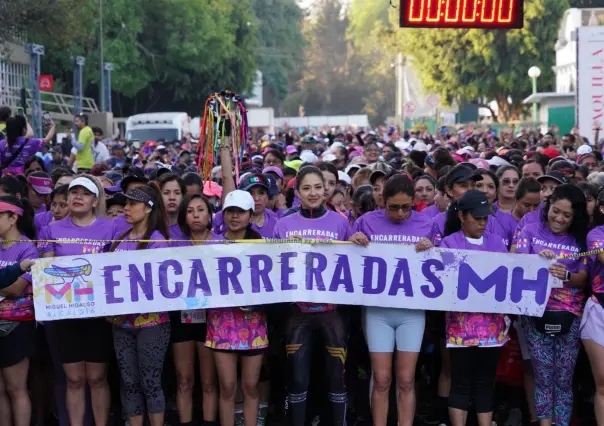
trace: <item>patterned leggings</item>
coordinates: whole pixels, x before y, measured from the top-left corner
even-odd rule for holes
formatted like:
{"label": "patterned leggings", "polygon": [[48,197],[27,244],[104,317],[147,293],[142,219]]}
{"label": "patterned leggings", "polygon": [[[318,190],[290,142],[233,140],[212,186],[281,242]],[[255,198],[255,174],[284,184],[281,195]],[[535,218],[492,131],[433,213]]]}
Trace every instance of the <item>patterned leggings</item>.
{"label": "patterned leggings", "polygon": [[523,323],[528,345],[531,353],[536,388],[535,393],[535,403],[537,418],[541,420],[551,418],[556,426],[569,426],[571,418],[573,403],[573,390],[572,385],[574,372],[580,346],[580,337],[579,332],[580,318],[576,317],[569,332],[560,336],[550,336],[539,332],[535,327],[532,320],[528,317]]}
{"label": "patterned leggings", "polygon": [[141,416],[147,411],[152,414],[165,412],[165,400],[161,381],[164,361],[170,340],[170,323],[165,323],[160,325],[144,328],[127,329],[113,326],[113,338],[116,355],[122,379],[121,397],[124,414],[128,417]]}

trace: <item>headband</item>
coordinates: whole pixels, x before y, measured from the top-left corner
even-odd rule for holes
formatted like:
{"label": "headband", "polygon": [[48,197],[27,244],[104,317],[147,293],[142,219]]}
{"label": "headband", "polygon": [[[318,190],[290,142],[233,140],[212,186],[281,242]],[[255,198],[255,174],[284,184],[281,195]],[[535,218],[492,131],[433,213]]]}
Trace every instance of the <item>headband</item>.
{"label": "headband", "polygon": [[19,216],[23,216],[24,211],[23,210],[23,209],[15,205],[11,204],[7,202],[0,201],[0,213],[5,212],[11,212],[18,215]]}

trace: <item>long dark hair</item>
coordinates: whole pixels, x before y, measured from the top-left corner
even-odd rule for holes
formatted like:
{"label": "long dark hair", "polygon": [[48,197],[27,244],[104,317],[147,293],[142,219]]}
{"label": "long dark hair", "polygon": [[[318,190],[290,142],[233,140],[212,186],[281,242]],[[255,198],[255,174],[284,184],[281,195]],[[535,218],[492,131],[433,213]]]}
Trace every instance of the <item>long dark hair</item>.
{"label": "long dark hair", "polygon": [[389,178],[384,185],[383,190],[383,195],[384,203],[388,199],[400,193],[408,195],[413,201],[415,198],[415,193],[414,182],[406,175],[400,174],[402,175],[395,175]]}
{"label": "long dark hair", "polygon": [[167,173],[162,175],[157,179],[159,186],[160,190],[163,190],[163,187],[169,182],[176,181],[179,186],[181,190],[183,197],[186,193],[186,187],[184,182],[183,179],[172,173]]}
{"label": "long dark hair", "polygon": [[542,213],[541,219],[543,224],[548,224],[548,214],[551,205],[560,200],[568,200],[571,204],[573,212],[573,218],[568,230],[568,234],[574,237],[581,250],[585,252],[587,248],[586,239],[589,228],[589,218],[587,212],[586,198],[582,190],[572,184],[563,184],[556,187],[551,195],[545,203]]}
{"label": "long dark hair", "polygon": [[490,177],[493,181],[495,185],[496,189],[496,199],[498,194],[499,188],[499,179],[496,174],[489,170],[483,169],[476,169],[474,173],[475,176],[483,176],[485,175]]}
{"label": "long dark hair", "polygon": [[[446,211],[446,217],[444,233],[444,237],[448,236],[452,234],[461,230],[461,221],[458,215],[459,210],[458,201],[452,201],[448,207]],[[467,210],[466,212],[462,212],[463,215],[467,214]]]}
{"label": "long dark hair", "polygon": [[6,137],[9,149],[11,150],[16,143],[19,137],[22,137],[27,128],[27,123],[24,117],[20,116],[16,116],[6,119]]}
{"label": "long dark hair", "polygon": [[[17,228],[21,234],[32,240],[36,238],[36,232],[34,224],[34,212],[29,202],[25,199],[19,199],[15,196],[11,195],[0,196],[0,202],[4,202],[20,208],[23,210],[23,215],[18,217],[16,224]],[[15,215],[15,213],[9,212],[4,212],[11,216]]]}
{"label": "long dark hair", "polygon": [[14,176],[10,175],[5,175],[7,176],[0,177],[0,188],[6,193],[14,196],[18,196],[22,199],[27,198],[27,183]]}
{"label": "long dark hair", "polygon": [[208,198],[202,195],[198,194],[194,194],[190,196],[185,196],[179,207],[178,213],[178,217],[177,222],[183,234],[187,236],[187,237],[191,237],[191,230],[187,223],[187,210],[192,200],[199,199],[203,201],[208,211],[209,216],[210,220],[208,224],[208,230],[212,230],[212,207],[211,203]]}
{"label": "long dark hair", "polygon": [[[168,221],[167,215],[159,187],[155,182],[151,182],[143,186],[137,188],[148,195],[153,203],[151,207],[151,212],[148,219],[147,228],[140,241],[137,245],[136,250],[142,250],[147,248],[149,240],[154,231],[158,231],[167,241],[169,238],[169,234],[167,225]],[[118,241],[113,244],[110,251],[115,251],[120,242]],[[131,228],[117,239],[122,240],[131,230]]]}

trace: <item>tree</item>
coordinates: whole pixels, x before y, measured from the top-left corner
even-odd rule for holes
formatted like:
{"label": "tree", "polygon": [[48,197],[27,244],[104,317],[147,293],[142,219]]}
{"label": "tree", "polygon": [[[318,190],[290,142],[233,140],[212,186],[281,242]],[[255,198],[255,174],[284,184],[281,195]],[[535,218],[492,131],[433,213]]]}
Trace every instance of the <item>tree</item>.
{"label": "tree", "polygon": [[305,42],[301,30],[303,14],[295,0],[253,0],[253,6],[258,24],[258,42],[259,48],[256,55],[256,62],[260,71],[262,71],[264,83],[276,100],[280,101],[284,99],[288,92],[288,74],[294,71],[299,60],[302,55]]}
{"label": "tree", "polygon": [[[524,3],[525,13],[524,28],[515,30],[504,30],[401,29],[395,43],[403,52],[413,57],[413,64],[420,76],[424,89],[428,92],[441,94],[448,102],[454,99],[459,102],[470,100],[487,107],[488,101],[497,101],[500,121],[519,120],[524,110],[523,99],[531,93],[531,82],[527,75],[528,69],[535,64],[543,70],[539,82],[543,91],[553,87],[554,75],[552,68],[555,59],[554,48],[562,15],[568,7],[568,0],[529,0]],[[391,11],[390,21],[392,26],[397,25],[397,16]]]}

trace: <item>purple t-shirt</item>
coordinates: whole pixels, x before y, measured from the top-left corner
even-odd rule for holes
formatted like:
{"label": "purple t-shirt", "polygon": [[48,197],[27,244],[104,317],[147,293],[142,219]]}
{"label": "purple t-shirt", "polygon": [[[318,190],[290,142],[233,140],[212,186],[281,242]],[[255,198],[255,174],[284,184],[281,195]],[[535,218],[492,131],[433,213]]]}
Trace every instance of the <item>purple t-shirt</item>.
{"label": "purple t-shirt", "polygon": [[127,231],[132,228],[132,225],[127,222],[124,214],[122,214],[112,220],[114,228],[115,228],[116,236],[120,236],[121,235]]}
{"label": "purple t-shirt", "polygon": [[37,213],[34,218],[34,222],[35,228],[36,229],[38,233],[42,230],[42,228],[47,226],[51,223],[53,219],[53,215],[51,211],[44,211],[46,212]]}
{"label": "purple t-shirt", "polygon": [[433,218],[439,214],[440,213],[441,213],[436,204],[435,202],[434,204],[430,205],[420,212],[421,214],[427,216],[425,217]]}
{"label": "purple t-shirt", "polygon": [[[472,313],[448,312],[446,320],[447,342],[448,347],[478,346],[485,347],[491,346],[495,347],[504,345],[508,340],[509,321],[504,314],[486,313]],[[444,238],[439,247],[444,248],[484,251],[496,253],[506,253],[507,249],[499,235],[484,232],[482,241],[479,245],[469,241],[461,230]]]}
{"label": "purple t-shirt", "polygon": [[[172,247],[186,247],[193,246],[193,244],[189,241],[182,241],[178,242],[171,242],[170,245]],[[212,232],[208,241],[223,241],[227,239],[223,236],[225,235],[216,234]],[[183,234],[182,240],[187,239],[189,238],[184,235]]]}
{"label": "purple t-shirt", "polygon": [[[290,215],[279,219],[274,229],[274,238],[281,239],[290,239],[297,235],[304,239],[331,240],[347,241],[351,234],[348,222],[343,216],[330,210],[326,210],[325,214],[318,218],[306,218],[299,212]],[[330,311],[335,309],[337,305],[329,304],[320,304],[301,302],[297,303],[303,313]]]}
{"label": "purple t-shirt", "polygon": [[494,230],[496,234],[502,237],[507,248],[509,249],[512,243],[513,236],[516,229],[518,225],[519,221],[515,219],[510,213],[501,211],[502,210],[497,209],[494,214]]}
{"label": "purple t-shirt", "polygon": [[182,231],[178,224],[174,224],[169,226],[169,239],[172,240],[183,240],[188,238],[182,233]]}
{"label": "purple t-shirt", "polygon": [[50,242],[44,241],[38,243],[38,248],[41,254],[53,252],[55,257],[85,254],[93,254],[102,253],[105,247],[111,244],[105,240],[113,240],[116,235],[113,221],[103,217],[97,217],[93,223],[85,227],[74,224],[71,217],[67,217],[59,221],[53,222],[45,228],[43,234],[45,239],[55,240]]}
{"label": "purple t-shirt", "polygon": [[[433,221],[433,225],[430,238],[433,242],[434,246],[439,247],[443,238],[445,231],[445,227],[447,211],[440,213],[434,217]],[[495,234],[500,236],[503,241],[504,237],[501,235],[501,231],[498,232],[496,228],[497,224],[496,219],[493,215],[490,215],[486,224],[485,233]]]}
{"label": "purple t-shirt", "polygon": [[538,209],[525,215],[520,221],[517,226],[515,230],[512,242],[515,245],[517,242],[518,237],[525,226],[531,224],[535,225],[541,221],[542,212],[544,207],[541,205]]}
{"label": "purple t-shirt", "polygon": [[[29,321],[34,319],[33,293],[31,284],[27,286],[22,294],[16,298],[8,297],[0,301],[0,319],[14,321]],[[26,259],[37,259],[39,256],[35,244],[31,242],[27,237],[23,236],[20,239],[24,242],[16,243],[5,250],[0,243],[0,269],[7,267],[20,262]],[[24,273],[20,277],[31,283],[32,278],[30,273]]]}
{"label": "purple t-shirt", "polygon": [[[593,256],[590,271],[590,280],[593,293],[604,293],[604,264],[598,261],[595,256]],[[587,238],[588,251],[604,249],[604,226],[599,226],[589,231]]]}
{"label": "purple t-shirt", "polygon": [[[568,234],[562,235],[557,235],[551,232],[548,226],[540,222],[532,222],[530,226],[525,226],[518,236],[516,243],[516,253],[522,253],[537,254],[544,250],[552,250],[557,256],[575,254],[581,252],[581,248],[577,243],[574,237]],[[580,317],[584,305],[585,297],[582,289],[576,288],[565,288],[555,288],[551,290],[550,296],[545,310],[556,311],[569,311]],[[576,258],[556,259],[557,263],[564,264],[569,272],[574,273],[584,270],[589,270],[591,265],[587,257]]]}
{"label": "purple t-shirt", "polygon": [[352,226],[351,235],[360,232],[366,235],[371,242],[398,243],[415,244],[425,237],[430,238],[432,226],[432,219],[429,217],[415,211],[411,211],[409,217],[406,221],[399,223],[392,222],[386,215],[386,211],[382,209],[363,214]]}
{"label": "purple t-shirt", "polygon": [[[29,159],[41,150],[42,145],[44,143],[42,139],[32,138],[28,138],[25,146],[19,154],[4,171],[2,169],[2,175],[11,174],[15,175],[24,174],[24,166],[28,159]],[[13,143],[12,149],[9,150],[7,139],[0,140],[0,164],[2,164],[10,159],[26,141],[26,137],[19,137],[14,145]]]}
{"label": "purple t-shirt", "polygon": [[[279,218],[276,213],[268,209],[265,209],[265,219],[264,223],[262,227],[258,227],[255,223],[252,222],[252,229],[259,233],[263,238],[272,238],[275,226]],[[213,226],[216,233],[223,234],[226,232],[226,224],[225,226],[222,212],[218,212],[212,220]]]}

